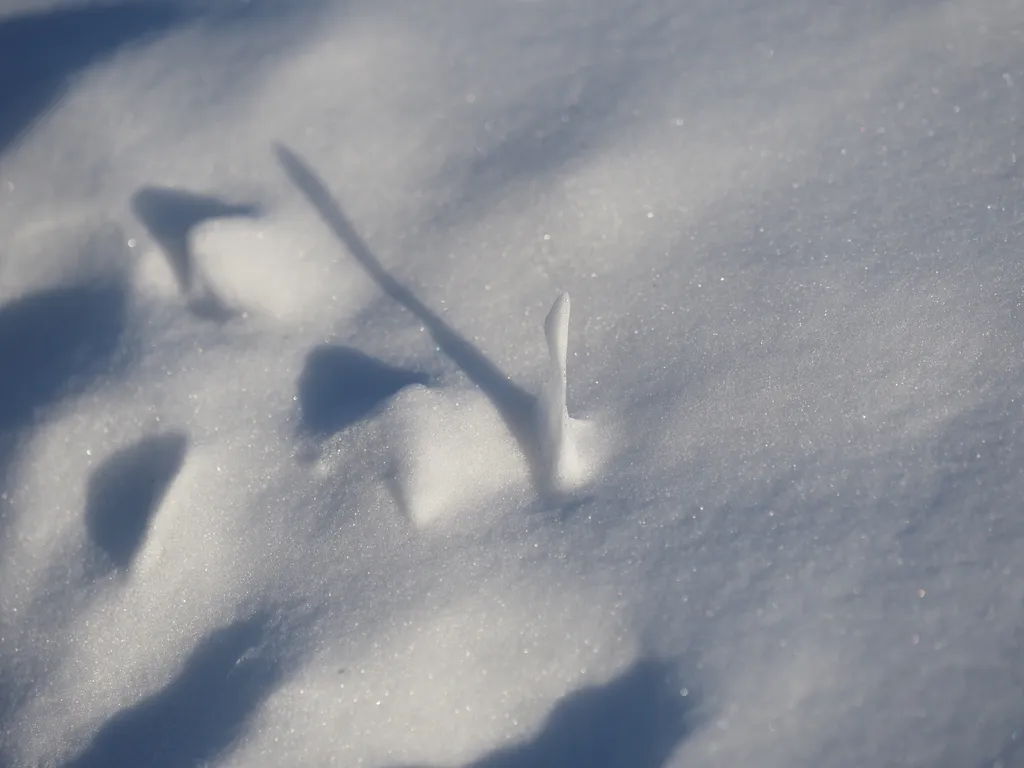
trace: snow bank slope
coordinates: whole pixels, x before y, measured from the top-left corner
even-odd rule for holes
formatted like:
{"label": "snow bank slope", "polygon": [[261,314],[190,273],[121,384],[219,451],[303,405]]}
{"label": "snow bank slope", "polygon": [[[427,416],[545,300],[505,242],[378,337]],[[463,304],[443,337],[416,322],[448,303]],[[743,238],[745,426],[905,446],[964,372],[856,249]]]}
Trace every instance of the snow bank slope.
{"label": "snow bank slope", "polygon": [[1016,765],[1019,752],[1022,480],[1019,159],[1024,9],[1010,0],[941,3],[493,2],[475,4],[219,2],[6,3],[0,7],[0,277],[0,763],[21,766],[197,765],[564,766]]}

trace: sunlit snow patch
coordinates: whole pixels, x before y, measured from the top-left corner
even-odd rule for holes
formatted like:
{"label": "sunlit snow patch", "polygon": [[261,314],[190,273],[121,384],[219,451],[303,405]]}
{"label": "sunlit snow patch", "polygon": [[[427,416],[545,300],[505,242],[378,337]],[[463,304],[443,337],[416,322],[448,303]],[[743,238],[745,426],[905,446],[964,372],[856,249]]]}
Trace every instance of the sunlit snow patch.
{"label": "sunlit snow patch", "polygon": [[300,319],[331,303],[333,293],[337,293],[337,275],[324,274],[322,267],[307,259],[305,252],[268,222],[255,223],[247,220],[226,220],[206,223],[196,229],[195,252],[202,261],[206,277],[231,305],[283,319]]}
{"label": "sunlit snow patch", "polygon": [[548,490],[558,494],[572,494],[592,479],[604,453],[602,435],[594,422],[570,418],[567,407],[567,380],[568,332],[570,313],[570,299],[566,292],[558,296],[545,320],[544,327],[549,356],[548,377],[537,403],[537,425],[541,457],[547,473]]}
{"label": "sunlit snow patch", "polygon": [[528,430],[536,456],[526,457],[508,427],[487,397],[477,390],[450,392],[414,386],[395,398],[392,409],[400,424],[393,478],[396,496],[405,513],[418,525],[427,524],[518,488],[520,493],[529,487],[532,461],[535,467],[534,479],[543,495],[564,499],[582,488],[593,476],[601,455],[601,434],[594,423],[570,418],[567,409],[567,378],[569,295],[564,293],[557,298],[544,323],[549,357],[548,376],[534,407],[534,422]]}
{"label": "sunlit snow patch", "polygon": [[394,490],[400,507],[415,525],[425,525],[439,521],[516,488],[524,489],[529,485],[525,460],[501,419],[484,395],[476,391],[448,391],[413,385],[395,397],[389,409],[398,423],[394,472]]}

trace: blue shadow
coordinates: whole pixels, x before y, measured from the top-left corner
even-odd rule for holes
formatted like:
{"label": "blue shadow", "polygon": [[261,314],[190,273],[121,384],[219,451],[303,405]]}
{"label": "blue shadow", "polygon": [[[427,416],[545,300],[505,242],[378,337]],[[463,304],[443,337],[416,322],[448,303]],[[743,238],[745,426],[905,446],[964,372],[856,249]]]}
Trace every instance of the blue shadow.
{"label": "blue shadow", "polygon": [[208,635],[190,656],[179,675],[163,689],[111,718],[99,731],[84,752],[66,764],[64,768],[112,768],[116,766],[146,766],[150,768],[181,768],[204,765],[224,753],[241,734],[245,724],[258,706],[278,685],[282,677],[282,668],[260,654],[259,647],[266,637],[269,625],[265,617],[258,616],[233,623]]}
{"label": "blue shadow", "polygon": [[389,399],[402,389],[413,384],[427,385],[429,379],[425,374],[388,365],[352,348],[322,344],[308,354],[299,382],[298,389],[303,431],[315,436],[326,437],[370,416]]}
{"label": "blue shadow", "polygon": [[121,2],[64,7],[0,18],[0,153],[64,95],[75,74],[113,54],[123,46],[165,33],[188,18],[181,5],[164,2]]}
{"label": "blue shadow", "polygon": [[119,569],[128,569],[143,542],[151,520],[166,491],[182,466],[188,445],[186,435],[179,433],[169,433],[145,438],[109,457],[92,475],[89,482],[85,518],[87,530],[94,543],[105,553],[111,565]]}
{"label": "blue shadow", "polygon": [[96,376],[109,370],[124,331],[127,299],[123,285],[115,279],[88,285],[56,289],[29,295],[0,306],[0,433],[30,426],[41,408],[63,397],[84,390]]}
{"label": "blue shadow", "polygon": [[659,660],[645,659],[637,662],[618,677],[606,684],[582,689],[568,695],[557,703],[537,735],[528,741],[495,751],[470,764],[466,768],[662,768],[693,727],[693,712],[697,697],[692,693],[683,696],[670,664]]}

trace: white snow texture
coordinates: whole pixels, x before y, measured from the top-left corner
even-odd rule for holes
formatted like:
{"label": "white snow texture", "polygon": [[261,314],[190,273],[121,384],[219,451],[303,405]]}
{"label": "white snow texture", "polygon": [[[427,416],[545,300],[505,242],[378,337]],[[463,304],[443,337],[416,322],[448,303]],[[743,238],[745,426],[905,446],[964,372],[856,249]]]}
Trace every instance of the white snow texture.
{"label": "white snow texture", "polygon": [[0,766],[364,766],[368,768],[815,768],[1024,766],[1024,314],[1024,4],[1016,0],[487,0],[0,0]]}

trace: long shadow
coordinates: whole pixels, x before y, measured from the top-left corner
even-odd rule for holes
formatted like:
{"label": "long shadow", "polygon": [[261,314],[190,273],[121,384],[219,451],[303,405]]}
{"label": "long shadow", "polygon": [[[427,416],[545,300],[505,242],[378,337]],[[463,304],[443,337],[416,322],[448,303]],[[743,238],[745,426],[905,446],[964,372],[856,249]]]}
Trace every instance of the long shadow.
{"label": "long shadow", "polygon": [[175,276],[179,289],[188,302],[189,307],[196,315],[213,320],[225,320],[233,314],[202,274],[192,251],[190,240],[193,229],[204,222],[224,218],[254,218],[260,215],[260,208],[254,204],[233,204],[215,197],[196,194],[181,190],[157,187],[145,187],[134,193],[131,203],[134,213],[163,251]]}
{"label": "long shadow", "polygon": [[191,655],[178,677],[157,693],[112,717],[95,736],[84,752],[65,764],[65,768],[108,768],[112,766],[147,766],[151,768],[175,768],[204,765],[222,753],[235,741],[253,712],[284,677],[281,665],[260,655],[258,648],[267,634],[270,625],[264,616],[256,616],[218,629],[206,637]]}
{"label": "long shadow", "polygon": [[683,696],[673,681],[672,668],[665,662],[647,659],[636,663],[617,678],[606,684],[576,691],[558,702],[539,733],[530,741],[495,751],[470,764],[467,768],[661,768],[693,728],[691,713],[697,703],[693,694]]}
{"label": "long shadow", "polygon": [[544,494],[551,488],[549,473],[539,453],[539,444],[535,423],[536,398],[515,384],[478,349],[420,301],[413,292],[394,279],[382,265],[345,215],[324,184],[299,156],[283,145],[275,145],[275,151],[279,161],[291,179],[342,243],[376,283],[383,292],[413,313],[428,330],[438,348],[448,356],[488,398],[497,410],[525,456],[536,486]]}
{"label": "long shadow", "polygon": [[164,33],[187,19],[183,3],[157,2],[121,2],[73,6],[26,13],[0,19],[0,154],[63,95],[75,73],[111,55],[124,45]]}
{"label": "long shadow", "polygon": [[329,436],[371,415],[388,399],[404,388],[413,384],[427,384],[429,380],[425,374],[388,365],[352,348],[322,344],[308,354],[299,382],[299,399],[303,429],[312,435]]}
{"label": "long shadow", "polygon": [[107,556],[114,567],[125,570],[129,567],[143,541],[151,519],[171,483],[183,464],[188,441],[183,433],[170,433],[145,438],[135,444],[112,455],[94,472],[89,482],[85,519],[88,532],[93,541]]}

